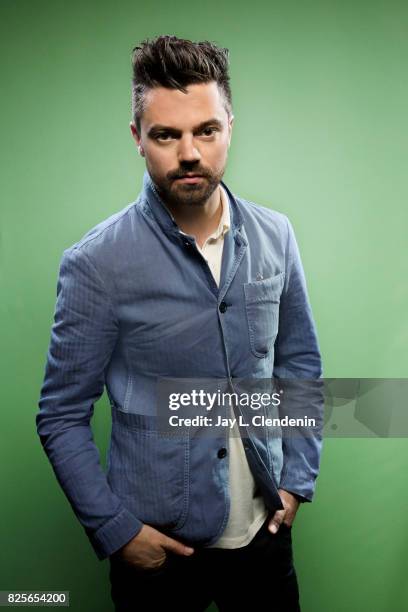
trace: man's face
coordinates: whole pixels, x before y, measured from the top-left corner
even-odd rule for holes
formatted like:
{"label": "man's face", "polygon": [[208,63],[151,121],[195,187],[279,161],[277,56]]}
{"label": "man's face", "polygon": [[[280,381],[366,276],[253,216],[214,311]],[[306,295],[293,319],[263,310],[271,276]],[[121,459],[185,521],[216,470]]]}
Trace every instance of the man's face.
{"label": "man's face", "polygon": [[[200,205],[205,203],[219,184],[225,171],[232,130],[233,116],[229,117],[224,105],[224,101],[216,81],[203,84],[193,84],[186,87],[188,93],[184,94],[181,90],[156,87],[147,92],[145,100],[145,110],[141,119],[141,131],[139,135],[134,122],[130,124],[132,134],[146,160],[146,167],[161,196],[166,203]],[[182,180],[188,174],[196,177]]]}

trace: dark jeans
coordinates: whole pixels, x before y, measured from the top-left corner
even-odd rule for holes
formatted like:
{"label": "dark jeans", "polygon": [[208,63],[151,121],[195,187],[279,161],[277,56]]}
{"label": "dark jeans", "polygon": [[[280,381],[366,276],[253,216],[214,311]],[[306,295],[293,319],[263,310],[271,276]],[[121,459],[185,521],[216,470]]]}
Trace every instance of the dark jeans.
{"label": "dark jeans", "polygon": [[167,551],[167,559],[159,568],[151,570],[138,569],[116,558],[110,558],[111,595],[117,612],[143,612],[153,610],[180,612],[204,612],[211,603],[215,602],[220,612],[256,611],[287,612],[300,612],[297,577],[293,563],[292,540],[291,529],[282,524],[277,534],[272,534],[267,530],[268,518],[247,546],[235,549],[208,549],[196,547],[192,556],[181,556]]}

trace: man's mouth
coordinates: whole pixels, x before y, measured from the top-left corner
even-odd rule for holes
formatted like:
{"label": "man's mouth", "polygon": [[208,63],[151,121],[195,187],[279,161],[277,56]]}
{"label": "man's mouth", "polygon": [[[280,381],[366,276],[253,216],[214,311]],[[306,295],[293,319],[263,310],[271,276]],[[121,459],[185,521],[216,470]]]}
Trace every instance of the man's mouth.
{"label": "man's mouth", "polygon": [[175,180],[185,183],[191,183],[191,184],[199,182],[203,180],[205,178],[201,175],[185,175],[185,176],[178,178]]}

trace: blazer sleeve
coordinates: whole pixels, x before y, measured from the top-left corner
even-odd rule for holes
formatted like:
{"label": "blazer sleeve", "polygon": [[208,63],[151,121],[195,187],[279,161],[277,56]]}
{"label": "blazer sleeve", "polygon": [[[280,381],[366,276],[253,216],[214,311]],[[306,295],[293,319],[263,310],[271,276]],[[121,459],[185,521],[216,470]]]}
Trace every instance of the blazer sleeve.
{"label": "blazer sleeve", "polygon": [[99,559],[104,559],[132,539],[142,529],[143,523],[130,513],[111,489],[101,465],[98,450],[94,442],[90,423],[94,409],[94,404],[103,392],[105,378],[104,374],[114,348],[118,334],[118,327],[110,297],[96,268],[83,248],[75,245],[64,251],[60,263],[54,319],[36,420],[37,432],[59,483],[90,540]]}
{"label": "blazer sleeve", "polygon": [[274,378],[280,379],[279,384],[284,390],[283,401],[280,407],[280,417],[287,416],[297,418],[306,416],[315,420],[315,427],[298,426],[282,428],[283,465],[279,487],[292,493],[302,502],[312,500],[315,489],[315,482],[318,475],[322,445],[322,433],[324,410],[324,400],[321,356],[314,322],[307,290],[304,272],[293,228],[286,216],[287,236],[285,252],[285,279],[280,302],[278,335],[275,344]]}

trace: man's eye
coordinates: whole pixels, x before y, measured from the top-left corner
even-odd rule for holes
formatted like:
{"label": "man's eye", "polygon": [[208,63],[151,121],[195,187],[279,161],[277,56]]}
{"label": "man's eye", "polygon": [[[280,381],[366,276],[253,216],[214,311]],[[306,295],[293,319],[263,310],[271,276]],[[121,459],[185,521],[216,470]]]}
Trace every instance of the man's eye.
{"label": "man's eye", "polygon": [[214,134],[213,133],[217,131],[217,128],[213,127],[206,127],[202,132],[202,134],[206,136],[210,136]]}
{"label": "man's eye", "polygon": [[170,134],[166,133],[159,133],[161,134],[157,134],[155,137],[156,140],[168,140],[166,139],[170,138]]}

